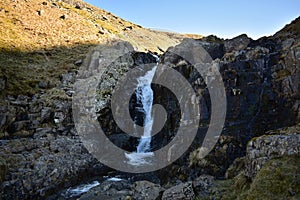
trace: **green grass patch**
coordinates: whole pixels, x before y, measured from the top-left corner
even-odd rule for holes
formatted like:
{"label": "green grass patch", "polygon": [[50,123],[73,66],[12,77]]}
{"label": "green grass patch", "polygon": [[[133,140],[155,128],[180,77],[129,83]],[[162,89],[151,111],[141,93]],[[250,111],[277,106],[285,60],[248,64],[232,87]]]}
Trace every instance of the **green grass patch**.
{"label": "green grass patch", "polygon": [[216,199],[229,200],[233,199],[248,200],[262,200],[269,199],[276,200],[289,199],[293,200],[300,199],[300,156],[289,156],[268,160],[263,167],[258,173],[252,182],[247,178],[243,174],[243,172],[238,175],[233,179],[225,180],[216,180],[216,189],[212,192],[212,196]]}

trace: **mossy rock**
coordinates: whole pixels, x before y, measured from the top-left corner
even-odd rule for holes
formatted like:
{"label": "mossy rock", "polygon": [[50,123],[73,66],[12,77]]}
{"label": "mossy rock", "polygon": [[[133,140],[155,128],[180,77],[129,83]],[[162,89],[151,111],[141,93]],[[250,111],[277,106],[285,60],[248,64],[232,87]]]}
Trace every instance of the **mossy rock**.
{"label": "mossy rock", "polygon": [[248,192],[247,199],[251,200],[254,199],[300,199],[300,156],[295,156],[291,157],[285,157],[269,160],[264,166],[258,173],[254,179]]}
{"label": "mossy rock", "polygon": [[300,199],[300,156],[288,156],[269,160],[266,163],[258,173],[252,182],[242,172],[233,179],[224,180],[220,180],[216,181],[216,188],[212,192],[211,196],[215,199],[220,199],[224,200],[235,199],[247,200],[268,199],[276,200],[287,199]]}
{"label": "mossy rock", "polygon": [[286,77],[291,75],[291,71],[290,73],[287,69],[283,69],[279,71],[278,70],[276,77],[277,80],[280,80]]}
{"label": "mossy rock", "polygon": [[238,175],[242,170],[245,166],[245,157],[242,157],[235,159],[232,165],[228,168],[226,172],[225,177],[228,179],[232,178]]}

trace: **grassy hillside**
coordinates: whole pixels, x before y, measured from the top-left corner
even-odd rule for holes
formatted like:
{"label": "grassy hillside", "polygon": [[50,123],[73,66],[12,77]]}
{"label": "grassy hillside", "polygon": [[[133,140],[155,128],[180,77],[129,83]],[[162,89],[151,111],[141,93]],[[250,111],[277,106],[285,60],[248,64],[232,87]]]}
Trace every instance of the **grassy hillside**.
{"label": "grassy hillside", "polygon": [[91,43],[97,43],[102,42],[108,38],[120,38],[129,41],[138,49],[143,51],[145,50],[158,51],[158,47],[164,50],[170,46],[179,42],[184,36],[174,33],[161,32],[148,29],[124,20],[110,13],[81,1],[38,0],[2,0],[0,3],[0,48],[9,50],[14,49],[25,50],[29,51],[58,46],[71,46],[76,44]]}
{"label": "grassy hillside", "polygon": [[0,78],[5,81],[5,87],[1,92],[2,95],[13,95],[24,94],[31,95],[42,89],[37,86],[41,82],[47,83],[49,88],[53,87],[58,84],[60,74],[79,68],[73,63],[77,60],[83,59],[91,47],[104,42],[108,39],[120,39],[128,41],[139,51],[151,51],[160,53],[169,47],[177,44],[185,37],[189,37],[189,35],[183,35],[172,33],[156,31],[144,28],[140,26],[124,20],[110,13],[79,0],[75,1],[69,0],[1,0],[0,5]]}

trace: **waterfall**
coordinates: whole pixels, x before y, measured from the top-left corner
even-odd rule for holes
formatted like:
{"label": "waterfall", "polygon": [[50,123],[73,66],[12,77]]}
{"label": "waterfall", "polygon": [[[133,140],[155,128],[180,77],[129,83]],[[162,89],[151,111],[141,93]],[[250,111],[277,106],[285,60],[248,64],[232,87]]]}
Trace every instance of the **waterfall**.
{"label": "waterfall", "polygon": [[141,102],[142,104],[142,108],[145,116],[143,125],[144,127],[144,131],[143,135],[140,140],[137,150],[138,153],[144,153],[150,151],[151,133],[152,129],[153,121],[151,114],[152,109],[153,97],[153,92],[151,88],[151,83],[157,67],[155,65],[155,67],[146,73],[145,76],[138,78],[138,83],[136,95],[137,96],[137,100]]}
{"label": "waterfall", "polygon": [[133,165],[137,165],[146,164],[147,162],[145,159],[146,157],[153,156],[153,152],[150,152],[151,134],[152,129],[153,121],[151,114],[153,101],[153,92],[151,88],[151,83],[155,73],[157,66],[158,65],[156,65],[143,76],[137,79],[138,83],[135,95],[136,93],[137,102],[140,102],[141,106],[141,107],[136,108],[140,111],[143,112],[144,116],[143,124],[144,130],[143,135],[140,139],[139,143],[135,152],[129,154],[125,154],[125,156],[129,159],[129,163]]}

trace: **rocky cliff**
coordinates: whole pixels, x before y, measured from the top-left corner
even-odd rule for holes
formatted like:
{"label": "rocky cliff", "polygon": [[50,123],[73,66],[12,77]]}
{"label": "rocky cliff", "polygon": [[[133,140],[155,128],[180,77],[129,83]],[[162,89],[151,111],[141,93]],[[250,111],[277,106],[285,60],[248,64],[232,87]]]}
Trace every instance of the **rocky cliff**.
{"label": "rocky cliff", "polygon": [[[216,147],[206,158],[200,160],[201,150],[197,148],[202,142],[201,134],[206,131],[211,113],[211,108],[209,94],[204,80],[190,63],[178,55],[172,53],[174,48],[170,48],[161,57],[159,63],[173,68],[179,72],[187,79],[199,96],[203,97],[200,102],[202,123],[197,137],[190,150],[189,161],[189,166],[182,167],[182,162],[186,163],[187,159],[183,157],[179,164],[172,165],[173,170],[167,170],[171,172],[181,169],[183,173],[175,175],[186,180],[203,173],[223,177],[228,167],[238,157],[245,155],[247,144],[251,138],[260,136],[267,131],[296,124],[299,120],[299,35],[292,33],[287,37],[278,39],[278,35],[289,30],[290,25],[272,37],[259,39],[255,41],[245,35],[239,36],[230,40],[223,40],[213,36],[208,37],[198,40],[185,40],[174,49],[186,48],[186,44],[191,42],[196,46],[202,46],[211,56],[215,63],[218,63],[226,90],[227,104],[227,114],[224,128]],[[175,136],[180,112],[174,108],[170,108],[165,105],[174,105],[178,103],[165,88],[153,86],[156,100],[168,110],[168,119],[162,133],[155,136],[151,144],[154,148],[167,143]],[[122,133],[117,127],[110,113],[106,111],[111,109],[108,103],[112,92],[108,89],[113,87],[113,83],[118,79],[119,75],[112,75],[107,82],[112,85],[108,88],[101,87],[99,97],[102,107],[98,107],[101,114],[99,120],[104,126],[107,134]],[[134,138],[123,137],[123,147],[130,148],[130,141],[134,142]],[[298,18],[291,25],[299,23]]]}

